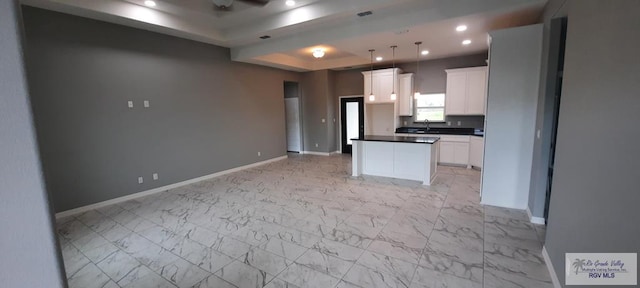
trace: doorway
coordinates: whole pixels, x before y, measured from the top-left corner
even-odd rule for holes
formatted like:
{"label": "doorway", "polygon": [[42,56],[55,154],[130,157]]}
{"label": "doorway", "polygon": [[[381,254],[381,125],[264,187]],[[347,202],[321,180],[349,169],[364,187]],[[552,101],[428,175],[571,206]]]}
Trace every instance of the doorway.
{"label": "doorway", "polygon": [[296,82],[284,82],[284,98],[285,106],[287,151],[290,152],[300,153],[302,150],[300,111],[299,90],[299,84]]}
{"label": "doorway", "polygon": [[341,97],[340,102],[341,135],[341,152],[344,154],[352,154],[352,138],[364,137],[364,104],[363,97]]}
{"label": "doorway", "polygon": [[560,105],[563,79],[564,61],[567,25],[567,18],[552,19],[551,26],[551,41],[555,41],[555,45],[551,47],[550,55],[557,57],[554,67],[549,68],[554,70],[549,72],[555,81],[547,85],[552,85],[553,93],[549,93],[546,100],[552,105],[552,113],[546,116],[546,121],[551,121],[551,135],[549,143],[542,145],[549,145],[549,159],[547,173],[547,182],[545,194],[545,200],[544,213],[545,225],[548,217],[554,171],[556,144]]}

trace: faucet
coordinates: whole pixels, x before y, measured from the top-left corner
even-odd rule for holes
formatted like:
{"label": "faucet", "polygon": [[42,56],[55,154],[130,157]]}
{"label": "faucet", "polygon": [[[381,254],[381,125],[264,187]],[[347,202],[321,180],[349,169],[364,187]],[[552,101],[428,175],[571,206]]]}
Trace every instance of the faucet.
{"label": "faucet", "polygon": [[428,131],[430,130],[429,123],[430,123],[428,119],[425,118],[424,123],[426,127],[427,132]]}

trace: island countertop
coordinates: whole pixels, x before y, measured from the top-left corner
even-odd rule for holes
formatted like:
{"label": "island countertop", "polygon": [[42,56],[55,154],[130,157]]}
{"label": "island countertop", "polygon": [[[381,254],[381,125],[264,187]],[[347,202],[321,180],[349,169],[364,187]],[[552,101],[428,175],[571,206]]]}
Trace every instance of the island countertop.
{"label": "island countertop", "polygon": [[355,141],[368,141],[391,142],[414,143],[427,144],[432,144],[439,141],[440,137],[418,137],[396,136],[392,136],[370,135],[365,135],[364,137],[354,138],[350,140]]}

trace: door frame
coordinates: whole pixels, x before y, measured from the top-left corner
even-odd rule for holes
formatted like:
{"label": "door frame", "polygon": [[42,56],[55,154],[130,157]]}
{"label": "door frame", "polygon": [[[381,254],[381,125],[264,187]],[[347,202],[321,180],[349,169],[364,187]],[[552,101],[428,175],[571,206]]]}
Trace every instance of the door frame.
{"label": "door frame", "polygon": [[[341,103],[343,98],[362,98],[363,100],[363,106],[364,104],[364,95],[348,95],[346,96],[339,96],[338,103],[337,102],[338,109],[337,107],[338,113],[338,123],[339,129],[337,129],[338,131],[338,138],[337,136],[338,141],[337,145],[339,149],[339,153],[343,155],[342,146],[342,114]],[[364,122],[363,125],[365,124]]]}
{"label": "door frame", "polygon": [[[285,97],[285,85],[288,83],[292,83],[296,85],[296,93],[297,97],[291,97],[294,98],[298,98],[298,121],[299,127],[298,132],[300,139],[300,149],[299,154],[304,154],[305,149],[304,144],[304,135],[303,102],[304,100],[302,96],[300,82],[296,81],[291,81],[285,80],[283,82],[283,108],[286,109],[286,106],[285,102],[287,98]],[[285,153],[289,153],[288,149],[288,145],[286,137],[287,137],[286,132],[287,128],[286,117],[286,110],[285,111],[285,120],[284,118],[285,124]]]}

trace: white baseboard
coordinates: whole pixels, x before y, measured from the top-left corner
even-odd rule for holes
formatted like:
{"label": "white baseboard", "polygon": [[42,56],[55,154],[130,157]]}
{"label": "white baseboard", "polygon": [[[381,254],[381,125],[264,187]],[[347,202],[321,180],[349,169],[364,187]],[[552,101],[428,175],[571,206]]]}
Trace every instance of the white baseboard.
{"label": "white baseboard", "polygon": [[528,206],[527,205],[526,211],[531,223],[535,224],[544,225],[545,225],[545,218],[541,217],[534,217],[531,212]]}
{"label": "white baseboard", "polygon": [[339,150],[338,150],[331,152],[330,155],[342,154],[343,153]]}
{"label": "white baseboard", "polygon": [[545,246],[543,246],[542,253],[544,259],[550,275],[554,287],[557,288],[562,288],[558,277],[556,273],[548,253]]}
{"label": "white baseboard", "polygon": [[187,185],[206,180],[239,171],[259,166],[278,161],[283,160],[289,157],[286,155],[267,160],[246,165],[226,170],[203,176],[156,188],[120,197],[72,209],[60,212],[55,215],[56,219],[65,217],[85,212],[114,204],[119,203],[138,198],[147,196],[168,190]]}
{"label": "white baseboard", "polygon": [[301,151],[300,154],[316,155],[321,156],[329,156],[332,154],[325,152],[308,151]]}

